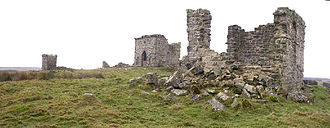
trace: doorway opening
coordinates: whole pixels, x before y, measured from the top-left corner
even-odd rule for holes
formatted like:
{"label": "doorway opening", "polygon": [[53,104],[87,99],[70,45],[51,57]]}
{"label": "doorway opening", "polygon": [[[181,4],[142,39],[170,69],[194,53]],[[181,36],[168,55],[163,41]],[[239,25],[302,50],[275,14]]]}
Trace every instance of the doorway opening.
{"label": "doorway opening", "polygon": [[147,56],[145,51],[143,51],[142,56],[142,66],[141,64],[142,67],[147,65]]}

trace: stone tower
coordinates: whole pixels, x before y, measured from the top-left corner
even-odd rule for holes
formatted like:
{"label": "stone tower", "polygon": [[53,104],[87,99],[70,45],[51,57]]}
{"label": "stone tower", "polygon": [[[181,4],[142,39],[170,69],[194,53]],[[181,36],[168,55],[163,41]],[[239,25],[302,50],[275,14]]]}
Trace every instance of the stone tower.
{"label": "stone tower", "polygon": [[210,36],[211,36],[210,32],[211,24],[212,17],[209,10],[203,9],[191,10],[193,9],[187,9],[187,28],[189,45],[187,49],[188,53],[188,56],[195,56],[197,51],[198,51],[198,48],[204,48],[208,49],[210,47],[210,43],[211,39]]}
{"label": "stone tower", "polygon": [[42,54],[42,70],[55,70],[57,66],[56,67],[57,59],[57,55],[54,55]]}
{"label": "stone tower", "polygon": [[274,33],[275,52],[278,51],[278,56],[275,55],[276,61],[280,66],[283,76],[281,79],[281,84],[286,88],[290,90],[295,90],[300,89],[303,83],[304,61],[304,45],[305,39],[304,41],[305,31],[305,23],[301,17],[293,10],[286,7],[282,7],[277,9],[274,13],[275,34]]}
{"label": "stone tower", "polygon": [[179,43],[168,44],[168,42],[164,35],[156,34],[152,35],[145,35],[139,38],[135,38],[135,51],[134,66],[158,66],[175,67],[179,65],[179,62],[181,45],[180,41]]}

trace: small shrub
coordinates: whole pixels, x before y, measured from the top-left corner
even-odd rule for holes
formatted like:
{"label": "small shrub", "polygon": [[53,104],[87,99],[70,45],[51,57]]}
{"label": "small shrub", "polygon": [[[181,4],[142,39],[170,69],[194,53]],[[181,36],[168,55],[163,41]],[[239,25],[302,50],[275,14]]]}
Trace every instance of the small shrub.
{"label": "small shrub", "polygon": [[12,74],[12,80],[17,81],[24,80],[28,80],[27,73],[25,72],[14,72],[16,73]]}
{"label": "small shrub", "polygon": [[192,85],[193,91],[193,93],[196,94],[201,94],[201,92],[200,88],[195,85],[193,87]]}
{"label": "small shrub", "polygon": [[69,72],[63,72],[63,78],[66,79],[73,79],[74,77],[73,78],[73,73]]}
{"label": "small shrub", "polygon": [[37,78],[35,79],[42,80],[49,80],[50,78],[49,79],[49,74],[45,72],[41,72],[37,73]]}
{"label": "small shrub", "polygon": [[29,72],[27,76],[28,78],[26,79],[30,80],[39,78],[38,77],[38,72],[30,72],[30,74]]}
{"label": "small shrub", "polygon": [[232,92],[235,94],[242,94],[242,89],[241,89],[234,87],[233,89],[232,87]]}
{"label": "small shrub", "polygon": [[267,99],[272,102],[278,102],[279,100],[278,96],[274,96],[272,95],[267,98]]}
{"label": "small shrub", "polygon": [[243,99],[241,103],[243,105],[240,105],[244,108],[248,108],[253,109],[253,105],[250,103],[251,102],[246,99]]}

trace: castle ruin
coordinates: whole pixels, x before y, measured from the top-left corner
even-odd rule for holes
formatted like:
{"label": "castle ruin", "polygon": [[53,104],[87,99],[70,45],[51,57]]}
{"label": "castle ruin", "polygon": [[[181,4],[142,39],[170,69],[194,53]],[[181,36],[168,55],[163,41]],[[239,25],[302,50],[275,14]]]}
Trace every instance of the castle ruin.
{"label": "castle ruin", "polygon": [[56,67],[57,59],[57,55],[42,54],[42,70],[56,70],[57,66]]}
{"label": "castle ruin", "polygon": [[[218,53],[210,49],[211,23],[212,17],[210,11],[203,9],[192,10],[187,8],[187,31],[189,44],[187,48],[188,54],[179,61],[180,44],[174,44],[173,48],[170,48],[165,37],[161,35],[151,35],[143,36],[135,39],[135,66],[177,66],[178,70],[184,74],[184,76],[190,73],[194,74],[195,78],[190,77],[184,78],[177,76],[182,81],[176,84],[189,85],[210,83],[213,85],[223,87],[223,86],[236,87],[244,91],[250,96],[249,92],[256,96],[263,96],[255,93],[252,88],[263,88],[274,93],[305,102],[311,100],[300,90],[303,84],[304,58],[304,46],[305,24],[303,20],[295,11],[285,7],[280,7],[273,13],[274,17],[274,22],[259,26],[253,31],[246,31],[237,25],[228,26],[227,45],[227,52]],[[202,78],[197,76],[203,74]]]}
{"label": "castle ruin", "polygon": [[135,55],[134,62],[133,66],[159,66],[172,67],[176,67],[179,65],[180,51],[181,45],[180,41],[179,43],[168,44],[168,42],[164,35],[156,34],[152,35],[145,35],[139,38],[135,38]]}
{"label": "castle ruin", "polygon": [[277,83],[290,90],[295,88],[299,88],[302,84],[303,80],[304,62],[304,46],[305,24],[303,20],[295,11],[288,8],[279,8],[273,13],[274,17],[274,23],[270,23],[265,25],[261,25],[253,31],[249,32],[245,32],[242,28],[236,25],[229,26],[228,31],[227,42],[228,46],[227,51],[230,60],[241,62],[247,65],[258,65],[266,69],[270,69],[274,72],[277,72],[271,77],[276,77],[279,83]]}
{"label": "castle ruin", "polygon": [[209,48],[210,34],[210,29],[211,16],[208,10],[201,9],[193,10],[187,9],[187,15],[188,37],[189,42],[188,51],[188,55],[183,57],[181,69],[186,70],[197,64],[202,65],[204,71],[215,71],[231,65],[235,65],[245,70],[242,72],[251,72],[249,73],[260,71],[266,74],[272,79],[266,82],[268,86],[276,89],[283,88],[286,92],[291,91],[296,91],[300,89],[303,81],[304,61],[304,46],[305,24],[301,17],[293,10],[283,7],[278,9],[273,13],[274,17],[274,23],[269,23],[265,25],[261,25],[253,31],[247,32],[239,26],[233,25],[228,27],[227,43],[227,51],[220,54],[210,49]]}

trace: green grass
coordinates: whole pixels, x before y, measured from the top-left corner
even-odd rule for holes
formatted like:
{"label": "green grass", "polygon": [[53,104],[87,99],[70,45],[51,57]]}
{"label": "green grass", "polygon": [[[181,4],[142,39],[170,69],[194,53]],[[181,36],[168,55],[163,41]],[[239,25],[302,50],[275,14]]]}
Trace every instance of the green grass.
{"label": "green grass", "polygon": [[[175,97],[165,92],[151,93],[152,89],[144,90],[128,85],[129,79],[138,77],[150,72],[155,72],[162,76],[169,76],[173,71],[162,68],[121,68],[117,69],[108,69],[84,71],[74,71],[73,75],[86,72],[102,73],[104,78],[65,79],[61,79],[39,80],[12,81],[0,82],[0,127],[96,127],[330,127],[330,97],[328,89],[318,86],[314,86],[313,98],[315,96],[315,103],[310,104],[304,103],[297,103],[287,100],[265,104],[252,103],[254,109],[245,108],[231,109],[230,104],[226,104],[226,111],[220,111],[214,112],[207,101],[211,96],[195,101],[191,100],[192,95]],[[95,94],[90,97],[84,96],[85,92]],[[140,93],[145,90],[151,94]],[[62,75],[59,73],[55,75]]]}

